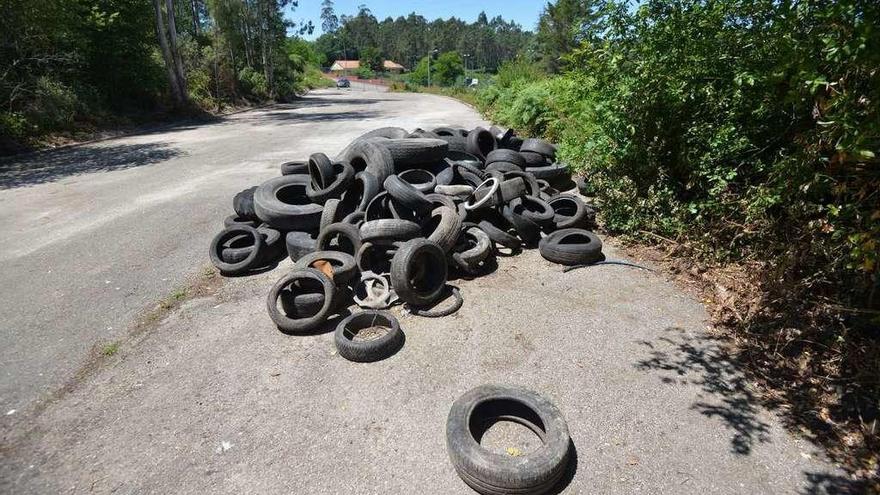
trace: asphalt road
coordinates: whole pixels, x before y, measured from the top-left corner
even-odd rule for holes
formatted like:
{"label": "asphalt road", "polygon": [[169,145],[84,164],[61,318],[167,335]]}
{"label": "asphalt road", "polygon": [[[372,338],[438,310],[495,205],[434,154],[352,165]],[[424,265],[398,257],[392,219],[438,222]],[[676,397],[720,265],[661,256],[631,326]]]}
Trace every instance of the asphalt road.
{"label": "asphalt road", "polygon": [[[428,128],[444,124],[479,125],[481,117],[465,105],[433,95],[382,93],[360,85],[351,91],[317,90],[301,102],[245,112],[212,123],[187,125],[51,152],[0,165],[0,262],[2,266],[0,329],[2,447],[0,451],[0,490],[12,493],[470,493],[453,471],[445,450],[445,420],[452,400],[483,382],[522,385],[551,398],[568,421],[578,456],[560,491],[570,493],[835,493],[847,482],[810,442],[784,430],[779,419],[758,406],[752,387],[707,331],[704,308],[658,274],[620,266],[602,266],[565,273],[533,252],[502,260],[496,273],[471,281],[458,281],[467,303],[456,316],[433,320],[398,313],[407,339],[402,351],[381,363],[355,364],[336,356],[331,333],[297,338],[278,333],[265,313],[265,294],[289,262],[268,273],[246,278],[204,279],[207,245],[231,210],[232,194],[277,174],[278,163],[321,151],[333,155],[361,132],[385,125]],[[205,289],[166,315],[156,311],[157,303],[190,283]],[[101,358],[102,348],[118,341],[119,351]],[[145,314],[162,316],[153,324],[143,324]],[[621,258],[611,240],[605,252]]]}

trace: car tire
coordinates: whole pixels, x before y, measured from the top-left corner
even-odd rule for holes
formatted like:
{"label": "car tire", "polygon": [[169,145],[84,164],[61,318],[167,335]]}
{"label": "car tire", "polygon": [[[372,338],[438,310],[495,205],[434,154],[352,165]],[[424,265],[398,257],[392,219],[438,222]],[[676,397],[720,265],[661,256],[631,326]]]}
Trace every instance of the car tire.
{"label": "car tire", "polygon": [[318,261],[326,261],[331,265],[333,274],[332,279],[334,283],[337,287],[347,286],[358,276],[359,272],[355,258],[351,255],[347,253],[336,251],[315,251],[304,256],[297,261],[294,265],[295,268],[316,268],[311,265]]}
{"label": "car tire", "polygon": [[[568,427],[560,411],[550,402],[536,393],[524,389],[494,385],[483,385],[467,392],[454,402],[449,413],[446,426],[447,450],[455,470],[465,483],[478,492],[487,495],[502,495],[517,494],[526,495],[547,493],[559,483],[568,468],[571,454],[571,440]],[[543,446],[536,451],[523,456],[510,456],[497,454],[481,446],[480,441],[486,430],[498,420],[512,421],[530,429],[542,440]]]}
{"label": "car tire", "polygon": [[393,158],[390,151],[385,147],[370,140],[356,140],[345,149],[336,160],[350,163],[357,172],[364,171],[368,172],[376,178],[379,184],[383,184],[386,178],[395,173]]}
{"label": "car tire", "polygon": [[[346,253],[352,256],[356,256],[362,244],[359,228],[351,223],[337,222],[329,225],[320,232],[316,242],[316,249],[320,251],[332,250]],[[337,245],[331,248],[331,243],[335,239],[337,239]]]}
{"label": "car tire", "polygon": [[554,263],[570,266],[592,264],[604,259],[602,252],[602,242],[594,233],[583,229],[569,228],[556,231],[541,240],[539,246],[541,256]]}
{"label": "car tire", "polygon": [[288,254],[291,260],[295,262],[307,254],[316,251],[317,247],[316,239],[309,232],[297,231],[291,231],[286,234],[285,238],[285,242]]}
{"label": "car tire", "polygon": [[[334,309],[336,301],[336,287],[331,279],[321,271],[311,268],[300,268],[292,271],[280,278],[274,285],[270,291],[267,300],[267,307],[270,318],[282,332],[289,334],[301,334],[308,333],[320,327],[327,319]],[[293,281],[309,279],[318,281],[322,287],[325,300],[321,309],[314,315],[302,318],[292,318],[278,309],[278,301],[281,291],[289,287],[293,288]]]}
{"label": "car tire", "polygon": [[282,230],[307,230],[317,228],[321,220],[322,206],[310,202],[305,192],[310,180],[307,175],[289,175],[270,179],[259,186],[255,192],[254,197],[255,212],[259,218],[270,226]]}
{"label": "car tire", "polygon": [[237,193],[233,199],[233,208],[239,218],[251,220],[259,220],[254,209],[254,193],[258,186],[253,186]]}
{"label": "car tire", "polygon": [[[339,355],[350,361],[359,362],[373,362],[385,359],[396,353],[402,347],[404,340],[404,335],[396,318],[386,311],[366,310],[352,314],[340,321],[335,330],[334,341]],[[376,326],[377,321],[388,328],[388,332],[378,338],[366,340],[354,340],[355,336],[359,331]]]}
{"label": "car tire", "polygon": [[441,294],[446,283],[448,274],[444,250],[437,243],[424,239],[415,239],[402,244],[398,249],[391,261],[390,279],[399,299],[415,306],[428,306],[435,302]]}
{"label": "car tire", "polygon": [[[215,236],[212,240],[209,250],[209,256],[213,265],[224,275],[240,275],[258,267],[264,247],[263,237],[255,228],[244,225],[235,225],[226,228]],[[251,249],[246,258],[237,263],[229,263],[225,261],[222,256],[223,244],[240,235],[244,235],[249,237],[254,240],[251,245]]]}
{"label": "car tire", "polygon": [[459,215],[454,207],[443,206],[434,209],[431,214],[424,222],[422,226],[424,237],[431,241],[436,243],[442,248],[444,252],[448,252],[453,248],[461,234],[462,224],[463,219]]}
{"label": "car tire", "polygon": [[477,127],[467,135],[466,151],[471,154],[477,157],[484,163],[488,154],[497,148],[497,143],[495,138],[491,132],[481,127]]}
{"label": "car tire", "polygon": [[362,242],[384,242],[407,241],[422,235],[420,226],[416,223],[408,220],[396,219],[379,219],[364,222],[360,228],[360,237]]}

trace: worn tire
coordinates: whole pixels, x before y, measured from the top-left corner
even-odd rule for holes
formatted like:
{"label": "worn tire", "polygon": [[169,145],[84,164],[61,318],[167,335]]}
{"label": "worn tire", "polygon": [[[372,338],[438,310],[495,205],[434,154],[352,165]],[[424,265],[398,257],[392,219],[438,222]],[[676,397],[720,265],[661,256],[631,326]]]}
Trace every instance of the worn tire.
{"label": "worn tire", "polygon": [[433,210],[431,214],[424,222],[422,226],[424,237],[431,241],[436,243],[442,248],[444,252],[449,252],[455,245],[461,233],[463,219],[458,214],[456,208],[445,206],[441,206]]}
{"label": "worn tire", "polygon": [[481,127],[477,127],[467,135],[466,151],[475,156],[485,163],[486,158],[489,153],[497,148],[497,143],[495,138],[491,132]]}
{"label": "worn tire", "polygon": [[488,235],[492,242],[513,250],[520,249],[522,245],[521,240],[515,236],[500,228],[494,224],[486,220],[482,220],[477,225]]}
{"label": "worn tire", "polygon": [[254,209],[254,193],[258,186],[253,186],[237,193],[233,199],[233,208],[239,218],[251,220],[259,220]]}
{"label": "worn tire", "polygon": [[387,177],[384,183],[384,188],[392,198],[408,209],[412,210],[421,215],[431,211],[432,205],[430,201],[426,198],[424,193],[415,188],[414,186],[394,175]]}
{"label": "worn tire", "polygon": [[522,205],[514,207],[510,204],[503,206],[502,213],[505,219],[513,226],[521,240],[528,246],[535,246],[541,239],[541,230],[539,225],[530,219],[523,216],[523,209]]}
{"label": "worn tire", "polygon": [[487,165],[485,170],[488,172],[496,171],[505,172],[512,172],[524,170],[519,166],[512,163],[506,162],[494,162],[488,165]]}
{"label": "worn tire", "polygon": [[308,165],[308,171],[311,182],[311,188],[315,190],[322,189],[330,185],[333,181],[336,175],[333,162],[323,153],[315,153],[309,156]]}
{"label": "worn tire", "polygon": [[296,175],[307,174],[309,173],[308,166],[308,161],[291,161],[282,163],[280,167],[282,175]]}
{"label": "worn tire", "polygon": [[392,259],[398,248],[394,244],[382,243],[363,242],[360,250],[355,258],[361,272],[371,272],[378,274],[389,273]]}
{"label": "worn tire", "polygon": [[533,138],[524,140],[520,148],[520,152],[525,152],[536,153],[541,155],[551,162],[555,159],[556,153],[556,147],[547,141],[540,139]]}
{"label": "worn tire", "polygon": [[526,163],[526,169],[533,167],[542,167],[546,166],[550,164],[544,155],[537,153],[526,151],[520,151],[521,156],[525,159]]}
{"label": "worn tire", "polygon": [[415,239],[401,245],[398,249],[391,261],[390,280],[400,300],[416,306],[428,306],[437,300],[442,293],[447,280],[448,272],[444,251],[437,243],[424,239]]}
{"label": "worn tire", "polygon": [[496,149],[487,154],[486,161],[487,166],[497,162],[510,163],[518,167],[520,170],[526,167],[526,161],[520,153],[515,151],[504,149]]}
{"label": "worn tire", "polygon": [[312,234],[308,232],[298,231],[291,231],[286,234],[285,239],[285,243],[290,259],[295,262],[307,254],[316,251],[317,247],[316,239],[312,237]]}
{"label": "worn tire", "polygon": [[356,262],[353,256],[347,253],[336,251],[315,251],[304,256],[297,261],[294,265],[295,268],[315,268],[311,265],[318,261],[327,261],[332,266],[333,274],[332,280],[337,287],[348,286],[359,274],[359,270]]}
{"label": "worn tire", "polygon": [[[213,265],[220,270],[222,274],[233,275],[243,274],[258,267],[261,261],[260,256],[263,252],[264,246],[263,238],[255,228],[244,225],[236,225],[226,228],[215,236],[212,240],[209,250],[209,256]],[[229,263],[225,261],[222,256],[223,245],[227,242],[240,235],[246,235],[253,239],[250,252],[246,258],[237,263]]]}
{"label": "worn tire", "polygon": [[[263,266],[278,261],[284,253],[284,245],[281,232],[268,226],[262,226],[257,228],[257,230],[263,238],[263,250],[259,256],[259,261],[255,261],[255,266]],[[238,263],[246,259],[250,254],[254,246],[237,247],[233,246],[228,246],[221,249],[221,256],[224,261],[228,263]],[[235,242],[234,238],[226,244],[231,244]]]}
{"label": "worn tire", "polygon": [[355,174],[354,168],[350,164],[343,162],[339,162],[331,164],[332,175],[324,179],[326,185],[316,189],[316,182],[313,178],[307,187],[306,192],[309,199],[314,203],[323,205],[328,199],[338,199],[342,197],[343,193],[347,191],[354,180]]}
{"label": "worn tire", "polygon": [[[473,272],[479,269],[479,265],[488,258],[493,252],[492,242],[487,234],[480,227],[473,226],[463,230],[460,237],[459,246],[465,246],[462,251],[453,253],[452,257],[458,267],[467,272]],[[466,238],[470,238],[472,242],[468,243],[462,240]]]}
{"label": "worn tire", "polygon": [[[401,347],[404,341],[404,335],[400,328],[399,323],[395,317],[386,311],[367,310],[349,315],[337,325],[334,336],[334,340],[339,355],[350,361],[359,362],[375,362],[386,358],[397,352]],[[367,340],[354,340],[357,331],[375,326],[378,321],[390,329],[387,333],[378,338]]]}
{"label": "worn tire", "polygon": [[511,207],[523,206],[522,215],[540,225],[547,225],[553,223],[554,215],[554,210],[547,202],[535,196],[526,195],[514,199],[509,203]]}
{"label": "worn tire", "polygon": [[365,211],[368,204],[380,191],[380,185],[377,179],[373,175],[365,171],[356,173],[353,181],[348,189],[342,194],[342,211],[347,212],[361,212]]}
{"label": "worn tire", "polygon": [[233,226],[248,226],[254,228],[256,228],[262,223],[258,220],[253,220],[239,217],[237,214],[227,216],[224,220],[224,227],[227,228]]}
{"label": "worn tire", "polygon": [[566,194],[560,194],[550,198],[547,202],[554,211],[553,221],[557,229],[585,227],[587,222],[587,212],[585,203],[579,197]]}
{"label": "worn tire", "polygon": [[[332,312],[336,301],[336,287],[331,279],[321,272],[312,268],[298,268],[285,275],[274,284],[267,297],[267,307],[270,318],[282,332],[290,334],[301,334],[310,332],[321,326]],[[289,287],[293,288],[293,281],[307,279],[317,280],[322,286],[325,300],[321,310],[312,316],[303,318],[292,318],[278,310],[278,301],[281,291]]]}
{"label": "worn tire", "polygon": [[[555,487],[566,471],[570,460],[571,444],[569,429],[559,410],[551,403],[534,392],[523,389],[494,385],[483,385],[467,392],[454,402],[449,413],[446,426],[447,450],[454,468],[465,483],[478,492],[487,495],[529,495],[546,493]],[[543,448],[523,456],[510,456],[497,454],[481,446],[479,442],[486,430],[498,420],[513,421],[532,430],[543,441]]]}
{"label": "worn tire", "polygon": [[282,230],[309,230],[319,227],[322,207],[311,202],[305,194],[306,188],[311,179],[305,175],[289,175],[270,179],[259,186],[255,192],[254,197],[255,210],[258,217],[270,226]]}
{"label": "worn tire", "polygon": [[569,175],[568,167],[561,163],[554,163],[548,165],[535,167],[531,166],[526,168],[526,171],[532,174],[537,179],[541,179],[550,181],[553,180],[557,180],[562,177]]}
{"label": "worn tire", "polygon": [[416,223],[411,221],[398,219],[380,219],[365,221],[360,228],[360,236],[362,242],[384,242],[407,241],[417,237],[421,236],[421,227]]}
{"label": "worn tire", "polygon": [[449,148],[449,144],[445,141],[440,139],[413,138],[395,139],[390,139],[376,138],[370,140],[389,150],[396,170],[398,171],[403,170],[408,166],[432,163],[443,159]]}
{"label": "worn tire", "polygon": [[290,291],[286,290],[282,290],[279,295],[279,300],[283,312],[288,315],[296,315],[304,317],[309,317],[313,316],[319,312],[323,306],[325,301],[323,293],[307,293],[295,295]]}
{"label": "worn tire", "polygon": [[435,175],[428,170],[420,169],[408,169],[397,174],[399,179],[409,184],[424,194],[428,194],[432,192],[437,184]]}
{"label": "worn tire", "polygon": [[352,165],[357,172],[364,171],[368,172],[376,178],[378,183],[382,184],[388,176],[392,175],[395,171],[393,158],[390,151],[385,147],[370,140],[356,140],[345,149],[337,158],[338,161],[343,161]]}
{"label": "worn tire", "polygon": [[[362,244],[359,228],[351,223],[337,222],[329,225],[320,232],[316,242],[316,249],[319,251],[325,251],[331,249],[356,256]],[[335,248],[331,248],[331,243],[334,239],[338,239]]]}
{"label": "worn tire", "polygon": [[556,231],[541,240],[539,244],[540,255],[547,260],[556,263],[569,266],[594,263],[603,260],[602,247],[602,241],[593,233],[583,229],[569,228]]}

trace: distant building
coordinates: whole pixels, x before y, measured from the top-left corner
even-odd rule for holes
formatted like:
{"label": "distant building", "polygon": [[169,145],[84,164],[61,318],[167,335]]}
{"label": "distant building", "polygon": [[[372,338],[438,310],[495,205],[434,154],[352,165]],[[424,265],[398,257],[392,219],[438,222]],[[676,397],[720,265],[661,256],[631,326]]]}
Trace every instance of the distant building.
{"label": "distant building", "polygon": [[[360,64],[358,60],[337,60],[332,65],[329,71],[337,75],[353,72],[359,68]],[[405,67],[395,62],[386,59],[383,63],[384,70],[389,72],[398,73],[405,71]]]}

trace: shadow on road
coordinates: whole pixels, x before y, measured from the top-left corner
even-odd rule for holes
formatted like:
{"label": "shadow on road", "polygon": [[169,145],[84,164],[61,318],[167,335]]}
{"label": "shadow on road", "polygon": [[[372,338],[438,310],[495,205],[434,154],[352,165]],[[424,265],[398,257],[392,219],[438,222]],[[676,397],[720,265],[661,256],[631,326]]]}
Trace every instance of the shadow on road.
{"label": "shadow on road", "polygon": [[147,143],[145,144],[123,144],[107,146],[79,146],[32,155],[22,160],[0,165],[0,189],[8,189],[31,186],[56,181],[70,176],[89,173],[114,171],[159,163],[182,154],[180,150],[170,147],[165,143]]}
{"label": "shadow on road", "polygon": [[288,111],[273,111],[247,118],[256,122],[286,124],[290,123],[319,121],[324,122],[328,121],[347,120],[361,120],[379,117],[379,112],[366,112],[350,111],[330,113],[315,113],[311,114]]}
{"label": "shadow on road", "polygon": [[768,442],[768,425],[757,417],[757,399],[748,388],[746,379],[735,362],[721,349],[720,345],[709,337],[690,337],[681,328],[666,328],[667,336],[659,338],[657,342],[639,341],[638,343],[648,349],[650,357],[637,362],[636,368],[645,371],[662,371],[661,382],[669,384],[692,384],[700,386],[706,395],[692,405],[693,409],[707,417],[720,419],[732,432],[731,451],[739,455],[749,455],[755,442]]}
{"label": "shadow on road", "polygon": [[871,487],[865,480],[853,480],[847,477],[817,473],[806,472],[804,475],[807,480],[808,485],[799,492],[804,495],[858,495],[872,493],[877,493],[878,486]]}

